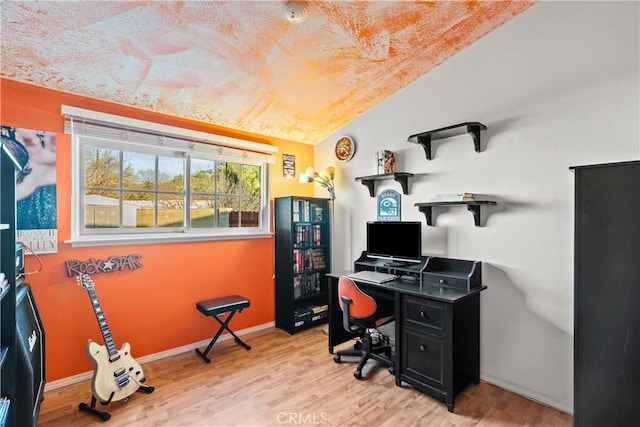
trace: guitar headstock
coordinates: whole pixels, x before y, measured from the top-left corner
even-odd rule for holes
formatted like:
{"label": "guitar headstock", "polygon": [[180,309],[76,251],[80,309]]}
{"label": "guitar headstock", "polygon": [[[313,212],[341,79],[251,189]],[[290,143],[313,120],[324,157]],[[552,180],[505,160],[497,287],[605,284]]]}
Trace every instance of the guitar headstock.
{"label": "guitar headstock", "polygon": [[77,282],[79,286],[85,289],[89,289],[94,288],[95,285],[91,278],[90,278],[88,274],[84,273],[80,273],[77,277]]}

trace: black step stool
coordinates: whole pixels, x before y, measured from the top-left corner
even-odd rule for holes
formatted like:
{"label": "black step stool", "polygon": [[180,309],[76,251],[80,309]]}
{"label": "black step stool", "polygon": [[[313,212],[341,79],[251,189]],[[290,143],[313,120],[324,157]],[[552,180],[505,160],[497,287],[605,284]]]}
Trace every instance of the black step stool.
{"label": "black step stool", "polygon": [[[207,356],[210,351],[223,331],[226,330],[234,337],[236,343],[242,346],[248,351],[252,348],[242,341],[228,326],[230,321],[236,312],[240,312],[245,308],[250,307],[250,302],[247,298],[237,295],[233,295],[196,302],[196,308],[206,316],[212,316],[220,324],[220,328],[212,339],[204,352],[196,348],[195,352],[209,364],[210,360]],[[217,315],[229,313],[224,321],[220,320]]]}

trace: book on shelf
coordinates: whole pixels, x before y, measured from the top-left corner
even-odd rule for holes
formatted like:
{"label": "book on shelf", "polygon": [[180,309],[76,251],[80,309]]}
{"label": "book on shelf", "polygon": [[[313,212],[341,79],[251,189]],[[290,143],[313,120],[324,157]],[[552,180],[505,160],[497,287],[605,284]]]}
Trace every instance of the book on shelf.
{"label": "book on shelf", "polygon": [[303,200],[303,221],[305,222],[309,222],[310,220],[310,202],[307,200]]}
{"label": "book on shelf", "polygon": [[396,169],[395,164],[395,153],[390,150],[380,150],[375,152],[375,157],[377,165],[377,174],[384,174],[395,173]]}
{"label": "book on shelf", "polygon": [[314,305],[310,306],[313,313],[318,314],[328,311],[328,304],[323,304],[325,305]]}
{"label": "book on shelf", "polygon": [[298,222],[300,220],[299,205],[297,201],[295,199],[292,203],[292,219],[294,222]]}
{"label": "book on shelf", "polygon": [[313,204],[311,207],[311,216],[312,222],[322,222],[324,217],[324,211],[323,207]]}
{"label": "book on shelf", "polygon": [[293,277],[293,291],[294,299],[320,294],[321,277],[320,273],[316,272],[317,273],[306,273],[298,274]]}
{"label": "book on shelf", "polygon": [[473,201],[491,201],[495,198],[492,196],[482,194],[467,192],[461,192],[459,193],[441,193],[433,196],[428,200],[431,202],[444,202]]}
{"label": "book on shelf", "polygon": [[388,150],[384,150],[383,165],[384,173],[386,174],[391,173],[395,173],[396,169],[395,160],[395,153],[392,151]]}
{"label": "book on shelf", "polygon": [[326,319],[327,317],[327,313],[329,312],[320,312],[322,313],[313,314],[311,317],[311,321],[315,321],[314,322],[322,319]]}
{"label": "book on shelf", "polygon": [[302,295],[302,291],[301,276],[294,276],[293,281],[293,287],[294,299],[299,299]]}
{"label": "book on shelf", "polygon": [[293,263],[293,273],[295,274],[313,271],[314,270],[321,270],[326,268],[326,264],[323,250],[319,248],[310,248],[308,249],[294,249],[292,253]]}
{"label": "book on shelf", "polygon": [[305,305],[299,305],[294,308],[294,326],[299,327],[312,322],[312,317],[313,319],[314,314],[310,307]]}
{"label": "book on shelf", "polygon": [[316,224],[312,225],[306,224],[302,224],[298,225],[295,225],[294,246],[299,247],[299,246],[320,245],[322,242],[322,230],[320,225]]}
{"label": "book on shelf", "polygon": [[310,202],[307,200],[295,199],[297,200],[293,200],[292,211],[292,218],[294,222],[310,222]]}
{"label": "book on shelf", "polygon": [[297,318],[303,318],[308,316],[312,316],[313,312],[310,306],[306,305],[299,305],[294,308],[294,317]]}
{"label": "book on shelf", "polygon": [[312,263],[312,269],[322,269],[326,268],[326,262],[325,264],[324,254],[322,249],[311,249]]}
{"label": "book on shelf", "polygon": [[328,305],[321,305],[306,304],[302,305],[297,305],[294,309],[294,327],[300,327],[310,323],[325,319],[328,317]]}

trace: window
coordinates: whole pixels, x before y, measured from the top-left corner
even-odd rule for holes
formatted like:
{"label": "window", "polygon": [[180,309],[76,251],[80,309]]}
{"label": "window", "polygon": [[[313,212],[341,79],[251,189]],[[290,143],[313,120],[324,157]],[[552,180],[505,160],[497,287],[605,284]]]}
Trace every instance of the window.
{"label": "window", "polygon": [[72,179],[74,186],[72,193],[72,233],[69,243],[75,246],[133,243],[261,237],[269,234],[268,164],[274,162],[270,153],[277,151],[276,147],[129,119],[63,106],[63,113],[67,118],[65,131],[72,134]]}

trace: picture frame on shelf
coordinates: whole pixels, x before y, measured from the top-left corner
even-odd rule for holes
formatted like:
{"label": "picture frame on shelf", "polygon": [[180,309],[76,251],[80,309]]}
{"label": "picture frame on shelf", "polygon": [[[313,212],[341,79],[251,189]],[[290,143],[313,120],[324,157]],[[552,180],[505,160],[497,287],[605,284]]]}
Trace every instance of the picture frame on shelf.
{"label": "picture frame on shelf", "polygon": [[401,215],[401,196],[399,192],[391,189],[382,191],[377,197],[377,221],[400,221]]}

